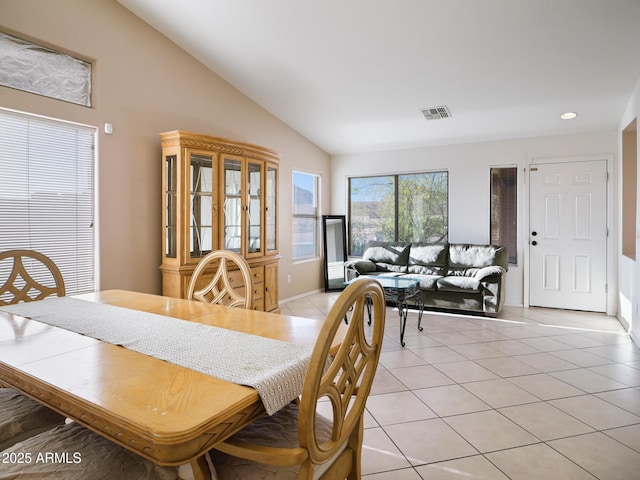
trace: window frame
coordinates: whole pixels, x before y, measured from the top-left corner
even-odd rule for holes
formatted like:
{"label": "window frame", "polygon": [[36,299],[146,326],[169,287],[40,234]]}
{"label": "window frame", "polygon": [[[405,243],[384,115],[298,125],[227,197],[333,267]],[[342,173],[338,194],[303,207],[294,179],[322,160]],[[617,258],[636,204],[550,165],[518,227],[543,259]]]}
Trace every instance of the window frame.
{"label": "window frame", "polygon": [[[490,243],[503,245],[507,248],[508,258],[508,264],[518,266],[518,193],[518,166],[511,164],[508,165],[499,165],[491,166],[489,170],[489,233]],[[511,177],[505,180],[514,182],[511,186],[513,190],[509,196],[498,193],[494,193],[494,171],[509,171]],[[513,228],[512,232],[508,231],[503,233],[494,231],[495,229],[504,226],[504,223],[496,224],[495,213],[496,208],[506,207],[510,207],[510,211],[505,213],[501,208],[501,214],[514,217],[511,223]],[[498,205],[494,202],[499,195],[503,199],[504,204]],[[500,240],[503,237],[507,237],[507,242]]]}
{"label": "window frame", "polygon": [[[66,295],[71,295],[92,292],[99,288],[98,247],[99,232],[97,225],[98,198],[97,169],[97,127],[1,108],[0,115],[5,126],[6,139],[1,141],[6,150],[5,159],[0,158],[0,162],[8,172],[13,172],[14,181],[5,180],[3,188],[4,199],[8,204],[15,203],[16,207],[5,213],[4,218],[0,207],[0,225],[6,225],[5,234],[0,239],[0,250],[19,249],[37,250],[51,258],[61,271],[65,282]],[[52,222],[54,210],[60,220]],[[74,179],[67,173],[76,170]],[[24,145],[23,138],[28,138],[28,145]],[[11,162],[17,159],[27,163]],[[29,182],[27,186],[20,182]]]}
{"label": "window frame", "polygon": [[[401,195],[400,189],[403,181],[403,177],[416,177],[423,176],[427,177],[436,176],[444,176],[446,185],[446,211],[443,230],[439,241],[444,242],[448,241],[449,225],[449,210],[450,206],[449,197],[449,171],[445,169],[425,171],[397,173],[382,173],[377,175],[357,176],[352,176],[347,178],[347,213],[349,229],[348,234],[348,249],[349,255],[359,255],[362,253],[354,249],[354,221],[353,216],[354,194],[352,193],[353,181],[360,179],[389,179],[388,184],[393,186],[393,192],[389,194],[393,199],[393,239],[388,241],[412,241],[405,239],[400,239],[401,230],[400,217],[399,212],[402,207],[399,200]],[[419,241],[430,242],[429,238]]]}
{"label": "window frame", "polygon": [[[320,233],[319,229],[321,216],[320,207],[320,198],[321,176],[318,174],[294,169],[292,173],[292,262],[301,262],[320,258],[319,245]],[[298,212],[296,176],[305,176],[312,184],[312,193],[311,212]],[[298,255],[299,247],[296,247],[297,237],[296,227],[298,222],[304,220],[311,220],[313,225],[312,235],[308,238],[312,240],[311,245],[312,252],[302,255]]]}
{"label": "window frame", "polygon": [[92,108],[92,100],[93,66],[91,62],[0,31],[0,49],[3,53],[3,61],[0,65],[0,85],[89,108]]}

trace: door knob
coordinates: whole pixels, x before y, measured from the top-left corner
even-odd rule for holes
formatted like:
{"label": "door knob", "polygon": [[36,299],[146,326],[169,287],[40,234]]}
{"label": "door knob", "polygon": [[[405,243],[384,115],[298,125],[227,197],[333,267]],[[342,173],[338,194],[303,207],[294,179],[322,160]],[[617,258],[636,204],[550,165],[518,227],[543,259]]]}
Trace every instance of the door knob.
{"label": "door knob", "polygon": [[534,246],[536,246],[537,245],[537,241],[533,241],[530,243]]}
{"label": "door knob", "polygon": [[537,234],[536,230],[535,232],[534,230],[531,234],[533,235],[531,236],[536,236]]}

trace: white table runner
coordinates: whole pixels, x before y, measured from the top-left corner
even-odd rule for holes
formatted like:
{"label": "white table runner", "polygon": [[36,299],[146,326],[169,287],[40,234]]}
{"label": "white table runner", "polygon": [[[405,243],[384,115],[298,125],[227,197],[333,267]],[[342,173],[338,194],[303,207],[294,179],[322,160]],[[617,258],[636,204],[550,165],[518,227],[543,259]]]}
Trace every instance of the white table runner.
{"label": "white table runner", "polygon": [[150,313],[68,297],[62,297],[12,305],[0,308],[4,311],[68,330],[116,345],[234,383],[254,387],[258,392],[268,414],[272,414],[300,395],[313,346],[296,345],[286,342]]}

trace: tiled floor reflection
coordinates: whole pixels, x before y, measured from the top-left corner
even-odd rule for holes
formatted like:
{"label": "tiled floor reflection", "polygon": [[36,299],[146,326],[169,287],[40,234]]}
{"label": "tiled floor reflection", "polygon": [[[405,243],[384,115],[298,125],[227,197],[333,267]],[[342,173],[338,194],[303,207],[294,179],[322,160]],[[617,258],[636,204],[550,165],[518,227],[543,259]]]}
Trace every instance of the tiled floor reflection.
{"label": "tiled floor reflection", "polygon": [[[388,307],[386,333],[380,363],[367,409],[363,462],[363,472],[367,480],[454,480],[625,479],[640,478],[640,349],[632,343],[616,319],[599,314],[535,308],[529,309],[506,307],[498,319],[425,312],[422,333],[416,330],[417,312],[410,313],[406,334],[406,348],[400,347],[397,311]],[[280,305],[283,314],[323,319],[339,293],[319,293]]]}

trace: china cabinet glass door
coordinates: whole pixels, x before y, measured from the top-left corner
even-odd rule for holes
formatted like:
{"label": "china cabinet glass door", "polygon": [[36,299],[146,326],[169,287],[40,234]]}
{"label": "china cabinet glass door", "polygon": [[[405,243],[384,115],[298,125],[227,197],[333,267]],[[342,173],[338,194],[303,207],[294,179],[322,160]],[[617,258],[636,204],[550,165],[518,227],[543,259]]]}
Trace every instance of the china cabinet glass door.
{"label": "china cabinet glass door", "polygon": [[260,253],[262,247],[261,243],[262,237],[262,202],[261,198],[262,180],[262,163],[247,161],[247,190],[248,194],[247,215],[247,254],[256,253]]}
{"label": "china cabinet glass door", "polygon": [[190,226],[189,230],[190,242],[190,258],[201,258],[213,250],[213,180],[213,156],[190,153],[190,169],[189,173],[190,183]]}
{"label": "china cabinet glass door", "polygon": [[177,155],[169,155],[164,158],[166,163],[165,170],[166,174],[165,183],[165,206],[166,210],[165,217],[165,257],[170,258],[176,258],[177,252],[177,185]]}
{"label": "china cabinet glass door", "polygon": [[266,236],[265,240],[267,253],[277,253],[277,166],[268,163],[266,167],[265,192],[265,201],[266,205],[265,210],[265,224]]}
{"label": "china cabinet glass door", "polygon": [[224,249],[236,252],[241,254],[242,238],[242,163],[242,159],[238,159],[227,157],[224,160],[223,183],[223,190],[224,194],[223,203],[223,218],[224,222],[222,234],[223,235],[222,242]]}

